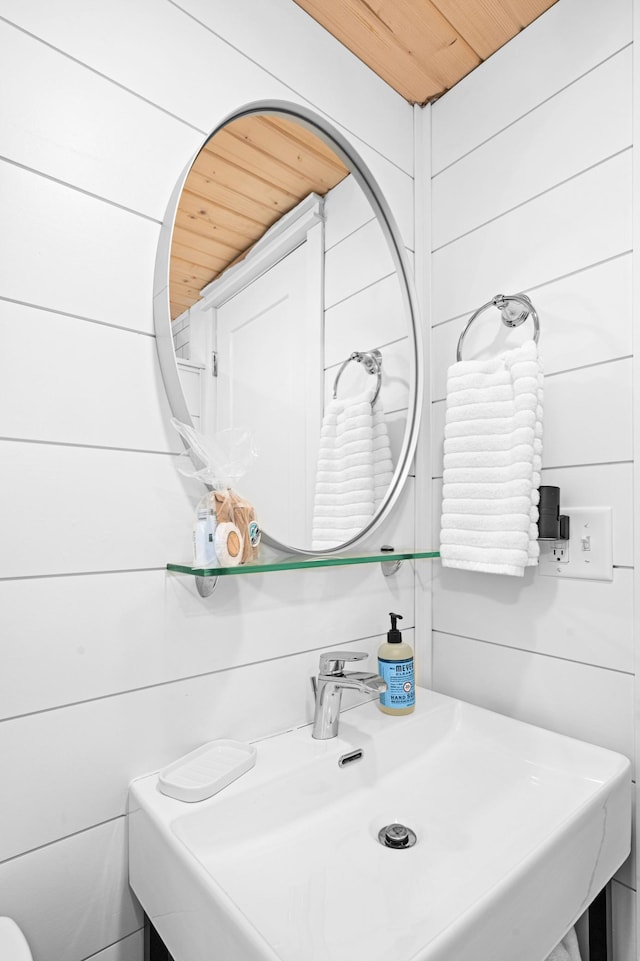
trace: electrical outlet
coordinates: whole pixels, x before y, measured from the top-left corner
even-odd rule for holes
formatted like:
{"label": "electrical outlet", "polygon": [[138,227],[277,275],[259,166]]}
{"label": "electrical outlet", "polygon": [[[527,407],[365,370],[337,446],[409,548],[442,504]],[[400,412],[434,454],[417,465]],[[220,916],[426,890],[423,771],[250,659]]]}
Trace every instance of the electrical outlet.
{"label": "electrical outlet", "polygon": [[540,556],[538,570],[541,575],[549,576],[604,580],[613,580],[612,549],[612,511],[611,507],[585,508],[567,508],[563,505],[561,511],[570,517],[570,536],[568,541],[540,541]]}
{"label": "electrical outlet", "polygon": [[553,560],[558,563],[567,564],[569,563],[569,542],[565,541],[559,540],[551,543]]}

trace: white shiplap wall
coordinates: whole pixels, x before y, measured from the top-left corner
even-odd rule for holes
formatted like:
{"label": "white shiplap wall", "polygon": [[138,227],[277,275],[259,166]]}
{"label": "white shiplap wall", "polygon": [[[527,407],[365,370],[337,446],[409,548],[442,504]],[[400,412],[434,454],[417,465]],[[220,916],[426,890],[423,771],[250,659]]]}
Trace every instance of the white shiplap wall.
{"label": "white shiplap wall", "polygon": [[[309,680],[322,648],[350,645],[375,652],[391,609],[403,612],[412,637],[414,598],[412,565],[405,564],[397,577],[385,580],[376,566],[222,579],[211,599],[201,600],[188,579],[164,573],[167,560],[188,558],[193,505],[200,494],[175,471],[176,444],[155,355],[151,296],[155,251],[165,206],[179,173],[212,127],[243,103],[272,98],[313,106],[349,138],[383,187],[408,249],[413,249],[413,111],[289,0],[215,0],[99,0],[95,3],[0,0],[2,96],[0,104],[0,314],[3,348],[0,358],[0,450],[2,461],[0,580],[0,755],[3,772],[0,808],[0,913],[12,915],[24,929],[36,961],[142,961],[141,913],[127,886],[125,809],[128,782],[213,736],[260,736],[309,719]],[[411,477],[399,509],[374,542],[413,543],[415,483]]]}
{"label": "white shiplap wall", "polygon": [[[368,201],[353,177],[348,177],[325,196],[324,325],[325,403],[330,399],[339,369],[353,351],[379,349],[382,357],[382,379],[378,403],[384,411],[394,463],[398,463],[407,422],[409,393],[410,343],[399,280],[388,245]],[[346,398],[363,390],[369,377],[358,364],[352,363],[345,368],[340,378],[338,396]],[[413,249],[405,248],[408,263],[413,262]]]}
{"label": "white shiplap wall", "polygon": [[[471,312],[498,292],[528,291],[541,317],[540,349],[546,372],[543,483],[560,485],[563,505],[613,505],[614,514],[614,577],[612,583],[551,579],[528,569],[523,580],[437,568],[433,599],[433,682],[436,689],[634,756],[633,507],[631,247],[632,45],[632,0],[560,0],[550,10],[432,107],[432,193],[434,512],[440,514],[445,371],[454,362],[457,339]],[[612,882],[614,961],[635,960],[635,866],[630,858]],[[484,356],[523,338],[526,327],[507,336],[496,311],[480,318],[465,338],[464,357]]]}

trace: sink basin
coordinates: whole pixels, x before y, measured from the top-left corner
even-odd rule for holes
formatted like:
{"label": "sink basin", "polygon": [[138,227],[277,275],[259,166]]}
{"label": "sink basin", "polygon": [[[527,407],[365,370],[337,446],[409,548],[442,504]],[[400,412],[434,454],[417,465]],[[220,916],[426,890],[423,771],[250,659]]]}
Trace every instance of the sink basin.
{"label": "sink basin", "polygon": [[[370,702],[342,714],[338,738],[314,742],[307,726],[257,743],[256,766],[215,797],[188,805],[159,792],[157,774],[138,779],[130,785],[130,883],[149,917],[177,961],[355,961],[542,961],[624,861],[630,850],[630,762],[619,754],[520,722],[431,691],[419,690],[415,713],[401,718],[384,715]],[[388,848],[378,841],[380,829],[396,822],[411,828],[418,841],[410,848]],[[341,766],[338,759],[357,750],[363,756]]]}

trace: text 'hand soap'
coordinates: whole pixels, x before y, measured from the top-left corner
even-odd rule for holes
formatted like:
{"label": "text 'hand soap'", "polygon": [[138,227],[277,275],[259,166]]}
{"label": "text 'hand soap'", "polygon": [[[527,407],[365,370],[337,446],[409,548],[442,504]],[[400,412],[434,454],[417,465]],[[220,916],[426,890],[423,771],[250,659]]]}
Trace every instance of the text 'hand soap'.
{"label": "text 'hand soap'", "polygon": [[414,661],[412,648],[402,640],[401,632],[397,628],[397,620],[402,618],[400,614],[390,613],[391,627],[387,634],[387,642],[381,645],[378,651],[378,672],[387,684],[387,691],[380,695],[380,710],[390,715],[404,715],[413,712],[415,705],[415,692]]}

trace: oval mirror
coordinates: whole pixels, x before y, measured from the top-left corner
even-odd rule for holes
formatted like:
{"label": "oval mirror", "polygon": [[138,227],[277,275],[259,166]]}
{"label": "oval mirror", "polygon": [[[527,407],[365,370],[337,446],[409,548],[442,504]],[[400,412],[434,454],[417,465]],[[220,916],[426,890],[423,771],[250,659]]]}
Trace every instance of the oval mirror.
{"label": "oval mirror", "polygon": [[254,505],[266,543],[290,553],[330,554],[352,546],[375,529],[394,504],[405,481],[416,444],[421,393],[421,358],[418,319],[404,249],[388,205],[363,161],[340,134],[302,107],[259,103],[235,113],[213,131],[177,183],[162,228],[155,275],[154,315],[160,364],[173,415],[209,438],[230,427],[250,430],[258,457],[235,488]]}

